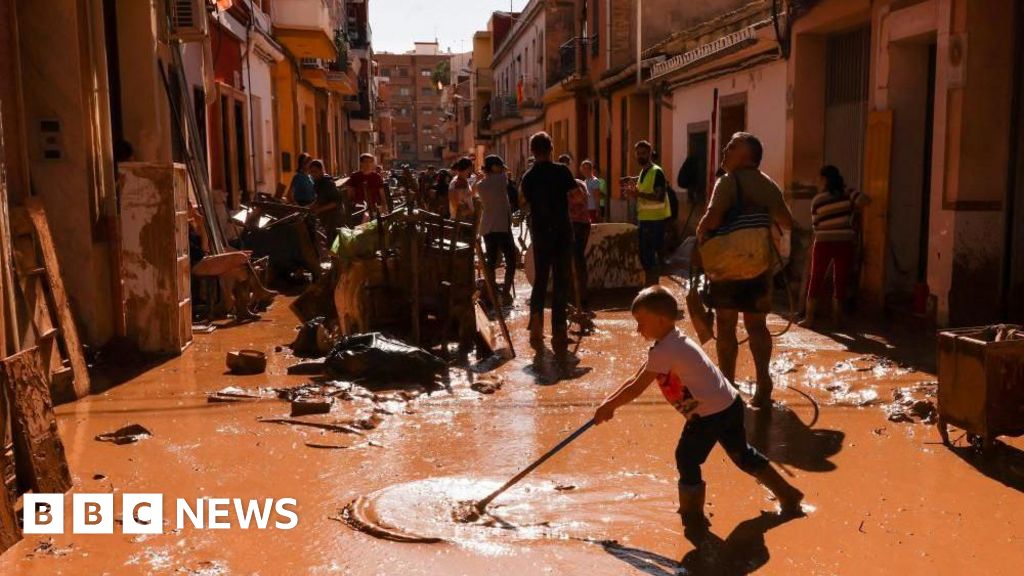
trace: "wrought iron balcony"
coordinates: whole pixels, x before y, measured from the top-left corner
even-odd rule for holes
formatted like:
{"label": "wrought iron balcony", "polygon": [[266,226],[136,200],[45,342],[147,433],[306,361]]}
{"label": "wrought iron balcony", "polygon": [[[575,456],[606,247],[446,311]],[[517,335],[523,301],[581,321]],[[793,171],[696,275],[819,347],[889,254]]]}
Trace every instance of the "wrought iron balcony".
{"label": "wrought iron balcony", "polygon": [[[490,106],[490,113],[489,122],[509,118],[514,118],[519,116],[519,110],[517,100],[515,96],[505,95],[499,95],[491,99]],[[486,117],[484,120],[487,121]]]}
{"label": "wrought iron balcony", "polygon": [[489,68],[479,68],[475,70],[474,79],[476,90],[489,91],[493,90],[493,71]]}
{"label": "wrought iron balcony", "polygon": [[576,76],[584,76],[587,72],[587,59],[586,47],[597,43],[597,36],[591,37],[574,37],[562,45],[559,50],[559,65],[555,73],[549,76],[549,87]]}

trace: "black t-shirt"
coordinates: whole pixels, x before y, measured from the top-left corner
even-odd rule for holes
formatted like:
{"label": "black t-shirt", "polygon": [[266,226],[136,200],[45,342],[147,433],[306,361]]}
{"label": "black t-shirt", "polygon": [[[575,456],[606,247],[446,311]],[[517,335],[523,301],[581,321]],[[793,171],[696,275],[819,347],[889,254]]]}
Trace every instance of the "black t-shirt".
{"label": "black t-shirt", "polygon": [[535,233],[567,233],[571,228],[568,203],[568,194],[577,188],[577,183],[570,170],[565,165],[551,162],[537,162],[522,176],[521,191],[531,210],[531,230]]}
{"label": "black t-shirt", "polygon": [[334,177],[326,174],[324,176],[316,180],[314,188],[317,202],[321,204],[336,203],[341,201],[341,195],[336,185]]}

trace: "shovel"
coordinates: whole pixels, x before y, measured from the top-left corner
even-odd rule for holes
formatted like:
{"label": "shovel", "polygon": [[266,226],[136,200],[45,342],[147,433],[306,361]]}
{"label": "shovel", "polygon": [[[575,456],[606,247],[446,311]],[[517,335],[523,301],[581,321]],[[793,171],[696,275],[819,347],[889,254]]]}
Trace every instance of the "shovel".
{"label": "shovel", "polygon": [[521,471],[503,485],[481,500],[474,503],[468,502],[455,513],[456,520],[462,522],[472,522],[476,520],[484,513],[487,506],[497,497],[519,482],[531,472],[560,451],[594,425],[593,419],[591,419],[549,451]]}

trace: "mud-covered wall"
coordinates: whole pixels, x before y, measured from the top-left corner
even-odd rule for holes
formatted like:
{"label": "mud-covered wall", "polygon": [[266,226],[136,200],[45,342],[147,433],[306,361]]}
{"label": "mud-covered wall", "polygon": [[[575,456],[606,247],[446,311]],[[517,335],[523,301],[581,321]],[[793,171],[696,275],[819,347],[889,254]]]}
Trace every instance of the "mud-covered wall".
{"label": "mud-covered wall", "polygon": [[939,26],[948,22],[948,33],[939,32],[937,102],[946,99],[947,119],[943,130],[936,129],[935,154],[944,155],[944,162],[933,170],[933,192],[929,244],[928,285],[937,302],[937,319],[940,324],[961,325],[982,323],[998,319],[1000,314],[1001,267],[1004,249],[1004,216],[1009,157],[1010,102],[1012,89],[1013,0],[996,0],[982,3],[965,0],[942,0],[938,2]]}
{"label": "mud-covered wall", "polygon": [[[109,252],[112,187],[110,135],[104,60],[95,27],[103,28],[91,4],[65,0],[54,0],[45,2],[17,2],[22,97],[27,155],[32,193],[43,199],[71,307],[85,342],[94,344],[103,343],[113,335],[111,274]],[[153,68],[153,61],[146,60],[147,67]]]}

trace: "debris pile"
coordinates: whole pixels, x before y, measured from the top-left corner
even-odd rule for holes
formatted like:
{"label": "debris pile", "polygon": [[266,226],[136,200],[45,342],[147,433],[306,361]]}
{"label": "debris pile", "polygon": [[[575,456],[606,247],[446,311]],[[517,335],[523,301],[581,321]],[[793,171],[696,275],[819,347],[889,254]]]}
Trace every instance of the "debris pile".
{"label": "debris pile", "polygon": [[999,324],[986,327],[980,335],[980,339],[990,342],[1000,342],[1014,340],[1020,340],[1024,339],[1024,329],[1016,325]]}
{"label": "debris pile", "polygon": [[331,331],[326,327],[326,317],[321,316],[312,319],[301,325],[295,339],[289,346],[296,357],[303,358],[319,358],[325,356],[331,349],[335,338]]}
{"label": "debris pile", "polygon": [[144,427],[138,424],[130,424],[119,429],[113,432],[103,433],[96,436],[94,440],[106,442],[110,442],[116,445],[123,445],[137,442],[142,439],[152,436],[152,433]]}
{"label": "debris pile", "polygon": [[493,394],[499,390],[500,390],[504,382],[501,377],[489,376],[484,376],[476,379],[471,385],[471,389],[482,394],[488,395]]}
{"label": "debris pile", "polygon": [[447,367],[446,363],[436,356],[424,350],[384,336],[378,332],[342,338],[335,346],[326,359],[326,367],[329,375],[354,380],[366,380],[382,382],[416,382],[430,385]]}
{"label": "debris pile", "polygon": [[930,382],[911,387],[905,387],[893,390],[893,401],[884,407],[888,420],[898,422],[933,424],[937,417],[937,410],[935,404],[935,399],[937,391],[937,382]]}

